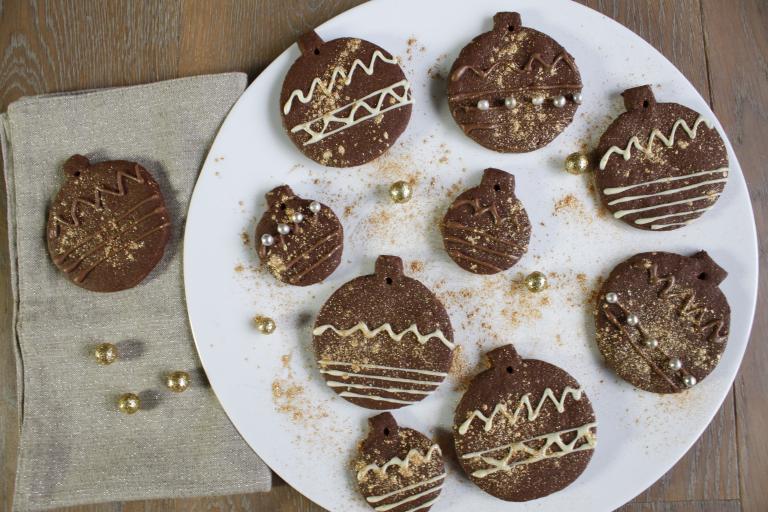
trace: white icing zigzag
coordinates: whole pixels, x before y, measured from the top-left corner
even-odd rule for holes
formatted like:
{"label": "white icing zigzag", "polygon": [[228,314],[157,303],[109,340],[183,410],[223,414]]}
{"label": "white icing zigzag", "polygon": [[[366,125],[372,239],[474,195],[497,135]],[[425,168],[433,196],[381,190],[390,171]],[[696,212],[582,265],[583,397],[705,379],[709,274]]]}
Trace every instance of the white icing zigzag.
{"label": "white icing zigzag", "polygon": [[488,432],[492,428],[494,418],[500,413],[507,418],[512,425],[516,423],[523,409],[527,409],[527,417],[528,421],[533,421],[540,415],[541,411],[548,399],[552,401],[559,413],[565,412],[565,401],[568,396],[572,396],[577,402],[581,399],[583,392],[582,388],[575,389],[571,387],[566,387],[563,391],[559,401],[549,387],[544,392],[535,410],[530,402],[530,393],[523,395],[515,408],[513,413],[510,413],[505,403],[498,403],[489,417],[486,417],[480,410],[474,410],[466,421],[459,426],[458,433],[462,435],[466,434],[473,420],[477,417],[484,422],[484,431]]}
{"label": "white icing zigzag", "polygon": [[357,477],[358,481],[362,481],[369,472],[373,471],[378,474],[382,474],[386,473],[387,469],[392,466],[396,466],[399,468],[407,468],[411,463],[412,459],[416,458],[421,459],[425,462],[429,462],[434,454],[437,453],[442,457],[442,452],[438,444],[434,444],[427,450],[426,454],[416,449],[411,449],[407,454],[404,460],[397,457],[392,458],[381,466],[373,463],[366,466],[357,473]]}
{"label": "white icing zigzag", "polygon": [[703,122],[708,128],[713,129],[713,123],[700,115],[695,122],[692,129],[683,119],[678,119],[674,124],[668,138],[661,132],[657,128],[652,131],[646,147],[642,146],[637,136],[632,137],[624,150],[614,145],[603,155],[599,166],[600,170],[604,170],[611,155],[615,153],[622,155],[625,160],[629,160],[631,156],[631,150],[633,146],[638,150],[650,155],[653,144],[656,138],[660,140],[670,149],[675,141],[676,132],[679,126],[686,132],[691,139],[695,139],[699,125]]}
{"label": "white icing zigzag", "polygon": [[[308,145],[316,143],[331,135],[356,125],[362,122],[376,117],[388,111],[413,103],[410,93],[410,85],[408,80],[402,80],[385,88],[375,91],[364,97],[330,112],[320,117],[295,126],[291,130],[291,134],[300,131],[304,131],[311,136],[303,145]],[[366,101],[377,96],[379,97],[375,107],[370,106]],[[354,117],[360,109],[365,109],[368,113],[358,118]],[[313,130],[311,126],[322,121],[322,127],[319,131]],[[342,125],[333,129],[326,131],[331,123],[337,123]],[[346,110],[350,110],[349,114],[343,117],[335,116]],[[401,95],[394,91],[399,88],[404,88]],[[385,106],[386,98],[391,98],[392,100]]]}
{"label": "white icing zigzag", "polygon": [[354,73],[358,67],[364,71],[369,76],[373,74],[375,61],[379,59],[384,62],[392,64],[397,64],[397,59],[387,57],[380,51],[376,49],[371,58],[370,63],[366,66],[360,59],[356,59],[351,66],[348,72],[340,67],[335,67],[330,78],[327,83],[323,82],[320,78],[314,78],[312,82],[307,95],[304,95],[302,91],[298,89],[293,91],[284,106],[283,111],[286,115],[290,112],[294,98],[297,98],[301,103],[305,104],[312,100],[316,88],[318,87],[327,94],[331,94],[338,77],[344,77],[344,85],[350,85]]}
{"label": "white icing zigzag", "polygon": [[[466,454],[461,457],[465,459],[471,459],[478,458],[492,467],[486,469],[476,470],[471,475],[477,478],[482,478],[497,472],[510,470],[515,466],[533,463],[546,459],[562,457],[575,452],[594,449],[596,445],[596,435],[591,430],[596,427],[598,423],[592,422],[579,427],[543,435],[526,440],[486,450]],[[507,453],[502,459],[495,459],[484,455],[507,448]],[[576,434],[572,441],[568,443],[563,442],[562,435],[574,432]],[[521,452],[531,456],[524,459],[510,462],[513,457]],[[537,449],[529,447],[526,443],[533,443],[544,440],[544,445]],[[560,451],[550,451],[554,444],[558,447]],[[577,447],[578,442],[582,443]]]}
{"label": "white icing zigzag", "polygon": [[408,328],[399,333],[395,333],[392,328],[391,324],[386,323],[372,330],[362,321],[351,328],[341,330],[332,325],[328,324],[318,327],[313,330],[313,335],[321,335],[328,330],[332,330],[336,334],[343,337],[347,337],[359,331],[367,338],[373,338],[383,332],[387,333],[392,340],[401,341],[406,334],[410,333],[414,335],[420,344],[426,344],[431,338],[436,338],[442,342],[446,347],[452,350],[455,348],[455,344],[449,341],[439,329],[427,334],[421,334],[415,324],[410,325]]}

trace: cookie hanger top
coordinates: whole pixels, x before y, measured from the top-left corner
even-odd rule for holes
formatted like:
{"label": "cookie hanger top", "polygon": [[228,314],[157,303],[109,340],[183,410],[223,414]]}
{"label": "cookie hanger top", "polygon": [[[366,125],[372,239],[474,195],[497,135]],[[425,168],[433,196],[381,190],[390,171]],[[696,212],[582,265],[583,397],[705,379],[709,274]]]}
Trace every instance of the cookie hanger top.
{"label": "cookie hanger top", "polygon": [[650,85],[644,85],[625,90],[622,94],[624,102],[625,108],[628,111],[647,111],[648,113],[652,113],[656,106],[656,98]]}

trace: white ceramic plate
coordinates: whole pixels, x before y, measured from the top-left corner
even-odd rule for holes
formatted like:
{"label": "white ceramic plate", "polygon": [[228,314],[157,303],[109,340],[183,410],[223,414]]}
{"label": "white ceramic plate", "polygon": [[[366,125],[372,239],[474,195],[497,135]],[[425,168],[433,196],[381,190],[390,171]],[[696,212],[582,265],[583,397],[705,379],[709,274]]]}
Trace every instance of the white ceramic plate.
{"label": "white ceramic plate", "polygon": [[[409,127],[393,150],[377,161],[351,170],[324,168],[300,155],[283,131],[277,104],[284,74],[299,53],[295,45],[288,49],[255,80],[234,107],[217,136],[198,181],[188,215],[184,252],[184,269],[188,308],[197,348],[211,384],[231,420],[252,448],[288,483],[328,510],[369,510],[357,491],[348,466],[371,412],[349,404],[327,387],[313,365],[311,326],[317,311],[334,289],[357,275],[371,273],[376,255],[393,254],[403,257],[408,272],[435,290],[448,309],[464,359],[460,369],[429,398],[394,413],[400,423],[447,442],[460,381],[477,372],[483,352],[512,341],[523,357],[540,358],[563,367],[580,381],[594,404],[599,424],[599,442],[589,467],[571,487],[548,497],[514,507],[518,510],[610,510],[629,500],[660,477],[687,451],[715,414],[730,387],[746,347],[756,302],[757,250],[753,215],[743,175],[729,143],[731,177],[717,205],[694,224],[678,231],[653,233],[633,229],[598,212],[587,177],[574,177],[561,170],[564,157],[584,144],[592,148],[608,123],[623,110],[619,93],[630,86],[653,83],[659,101],[677,101],[715,119],[706,102],[672,64],[637,35],[595,11],[564,0],[475,0],[471,2],[438,0],[390,0],[368,3],[347,12],[317,28],[323,39],[355,35],[372,41],[401,57],[416,101]],[[605,368],[594,342],[589,294],[615,264],[638,252],[663,249],[688,255],[702,248],[731,273],[722,286],[732,308],[731,336],[718,369],[692,391],[676,396],[660,396],[636,390]],[[494,12],[514,9],[522,13],[523,23],[553,36],[575,57],[584,81],[584,101],[573,124],[546,148],[526,155],[505,155],[486,150],[464,136],[448,114],[444,80],[429,77],[437,72],[446,73],[460,49],[475,35],[490,29]],[[477,184],[485,167],[499,167],[517,175],[517,191],[531,218],[534,230],[529,252],[512,271],[497,277],[475,277],[452,263],[444,252],[436,224],[458,190]],[[328,203],[340,214],[346,231],[343,263],[325,283],[302,289],[282,285],[257,266],[253,244],[243,244],[242,233],[252,233],[268,190],[286,182],[300,195]],[[436,511],[508,511],[510,505],[481,492],[468,481],[453,462]],[[549,290],[539,295],[513,291],[516,274],[538,269],[553,273]],[[393,206],[386,195],[388,183],[415,178],[415,198],[406,205]],[[270,336],[259,335],[249,321],[257,312],[274,317],[279,328]]]}

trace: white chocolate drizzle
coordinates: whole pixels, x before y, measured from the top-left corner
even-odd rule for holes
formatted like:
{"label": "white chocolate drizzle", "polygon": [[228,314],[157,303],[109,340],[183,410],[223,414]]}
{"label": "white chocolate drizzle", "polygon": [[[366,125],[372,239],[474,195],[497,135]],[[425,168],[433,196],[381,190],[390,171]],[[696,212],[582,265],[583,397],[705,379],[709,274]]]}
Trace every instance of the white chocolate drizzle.
{"label": "white chocolate drizzle", "polygon": [[393,367],[372,364],[358,363],[352,363],[333,361],[321,360],[317,362],[321,367],[330,366],[337,366],[356,367],[370,369],[376,369],[396,371],[442,377],[447,377],[448,373],[427,370]]}
{"label": "white chocolate drizzle", "polygon": [[336,334],[342,337],[347,337],[357,332],[361,332],[365,338],[373,338],[383,332],[388,334],[391,339],[399,342],[409,333],[413,334],[421,345],[426,344],[430,339],[435,338],[442,342],[445,346],[451,350],[455,349],[455,344],[448,340],[444,335],[441,330],[438,329],[428,334],[421,334],[416,324],[411,324],[407,329],[395,334],[390,323],[386,323],[372,330],[368,327],[366,323],[361,321],[350,329],[339,329],[332,325],[328,324],[317,327],[313,331],[313,335],[321,335],[328,330],[332,330]]}
{"label": "white chocolate drizzle", "polygon": [[655,197],[669,195],[694,189],[703,186],[726,182],[728,178],[723,178],[721,179],[707,180],[693,184],[681,187],[665,190],[659,192],[648,194],[632,196],[627,196],[616,199],[607,203],[610,206],[626,202]]}
{"label": "white chocolate drizzle", "polygon": [[[654,205],[646,207],[624,210],[620,210],[613,213],[614,217],[618,219],[630,214],[642,212],[661,208],[683,204],[687,204],[704,200],[714,201],[715,198],[721,195],[720,193],[713,193],[696,197]],[[707,211],[712,205],[710,207],[703,210]]]}
{"label": "white chocolate drizzle", "polygon": [[391,57],[387,57],[379,50],[375,50],[368,65],[359,59],[354,61],[348,71],[338,66],[334,68],[331,76],[327,83],[323,82],[319,77],[314,78],[306,95],[299,89],[293,90],[284,106],[283,111],[286,115],[290,112],[294,99],[298,99],[301,103],[305,104],[312,100],[316,88],[319,87],[325,94],[331,94],[339,77],[342,77],[344,85],[349,85],[352,81],[353,74],[358,68],[362,69],[369,77],[374,73],[374,65],[377,59],[390,64],[398,64],[397,58]]}
{"label": "white chocolate drizzle", "polygon": [[666,177],[654,180],[643,182],[621,187],[606,188],[602,191],[606,195],[614,195],[639,187],[657,184],[665,184],[673,181],[689,179],[696,177],[714,174],[720,174],[724,177],[727,177],[729,171],[729,167],[722,167],[715,170],[696,172],[685,175]]}
{"label": "white chocolate drizzle", "polygon": [[[443,473],[435,477],[413,484],[412,484],[393,491],[382,495],[366,497],[366,500],[370,503],[376,503],[394,496],[398,494],[424,486],[433,484],[444,479],[447,474]],[[441,488],[442,485],[435,488],[436,489]]]}
{"label": "white chocolate drizzle", "polygon": [[682,119],[678,119],[674,124],[668,138],[658,129],[654,129],[649,137],[646,147],[641,146],[640,140],[637,136],[633,136],[628,143],[625,150],[613,145],[603,156],[599,166],[600,170],[604,170],[611,155],[615,153],[622,155],[625,161],[630,159],[631,155],[631,150],[633,146],[638,150],[647,154],[651,154],[654,141],[657,138],[663,142],[668,148],[672,147],[675,141],[676,131],[680,127],[686,132],[691,139],[695,139],[699,125],[703,122],[708,128],[713,129],[712,122],[700,115],[695,122],[692,128]]}
{"label": "white chocolate drizzle", "polygon": [[[534,463],[546,459],[562,457],[569,454],[581,451],[594,449],[597,441],[596,436],[592,429],[596,428],[597,422],[592,422],[573,429],[568,429],[489,449],[462,455],[462,459],[479,459],[492,467],[476,470],[471,475],[477,478],[482,478],[500,471],[509,471],[516,466]],[[508,450],[506,455],[499,460],[485,455],[489,453],[504,449]],[[562,440],[562,435],[576,432],[575,436],[570,442],[566,443]],[[524,459],[510,462],[513,457],[521,452],[529,456]],[[539,449],[530,447],[525,443],[535,443],[543,440],[544,444]],[[560,449],[557,451],[550,451],[555,446]]]}
{"label": "white chocolate drizzle", "polygon": [[430,507],[435,503],[437,502],[438,498],[437,496],[436,498],[412,508],[405,511],[403,512],[414,512]]}
{"label": "white chocolate drizzle", "polygon": [[413,389],[395,388],[381,387],[369,385],[361,384],[348,383],[337,381],[327,381],[328,386],[335,388],[339,387],[367,390],[379,390],[391,393],[417,394],[422,395],[429,395],[432,391],[417,390]]}
{"label": "white chocolate drizzle", "polygon": [[398,457],[394,457],[386,462],[381,466],[374,463],[369,464],[357,472],[357,481],[362,481],[368,473],[372,471],[379,475],[384,475],[390,467],[395,466],[401,469],[408,468],[414,459],[417,463],[420,458],[425,462],[430,462],[435,452],[442,456],[442,452],[438,444],[434,444],[424,453],[414,448],[407,453],[403,460]]}
{"label": "white chocolate drizzle", "polygon": [[347,391],[342,391],[344,392],[339,393],[339,396],[350,398],[354,398],[365,399],[373,401],[394,403],[404,405],[408,405],[416,402],[420,400],[404,400],[393,398],[378,396],[376,395],[360,394]]}
{"label": "white chocolate drizzle", "polygon": [[546,388],[540,400],[535,409],[533,407],[530,400],[530,393],[523,395],[515,407],[514,412],[510,413],[506,403],[498,403],[495,407],[491,415],[487,417],[479,410],[474,410],[466,421],[459,426],[458,433],[462,435],[466,434],[473,420],[477,418],[484,422],[484,431],[489,432],[493,425],[493,421],[497,414],[501,414],[508,419],[511,425],[515,424],[523,410],[527,410],[527,417],[528,421],[533,421],[540,415],[541,411],[546,404],[547,400],[551,400],[560,414],[565,411],[565,402],[568,396],[572,396],[577,402],[581,399],[583,392],[582,388],[576,389],[568,386],[563,391],[560,398],[558,400],[551,388]]}
{"label": "white chocolate drizzle", "polygon": [[440,385],[443,381],[425,381],[413,379],[401,378],[358,373],[348,372],[337,370],[327,370],[321,369],[320,373],[338,377],[346,378],[353,377],[396,382],[424,385],[434,387]]}
{"label": "white chocolate drizzle", "polygon": [[[373,508],[377,512],[385,512],[392,509],[409,502],[417,500],[425,496],[438,492],[442,489],[443,485],[442,484],[427,490],[405,498],[397,502],[389,504],[383,505],[378,506]],[[423,508],[427,505],[422,505],[415,509]]]}

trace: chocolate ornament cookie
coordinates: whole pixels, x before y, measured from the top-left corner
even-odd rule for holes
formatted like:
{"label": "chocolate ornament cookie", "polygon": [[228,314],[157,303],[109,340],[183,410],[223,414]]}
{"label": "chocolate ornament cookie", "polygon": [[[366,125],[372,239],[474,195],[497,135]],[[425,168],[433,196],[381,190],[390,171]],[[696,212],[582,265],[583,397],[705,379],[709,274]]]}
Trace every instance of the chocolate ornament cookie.
{"label": "chocolate ornament cookie", "polygon": [[135,162],[117,160],[91,164],[85,156],[73,155],[63,165],[65,181],[49,208],[46,237],[49,253],[54,263],[75,284],[90,291],[113,292],[132,288],[141,282],[160,261],[169,238],[171,223],[160,188],[148,171]]}
{"label": "chocolate ornament cookie", "polygon": [[607,363],[619,376],[640,389],[657,393],[674,393],[692,387],[703,379],[715,368],[725,348],[730,326],[730,309],[726,298],[718,287],[728,274],[703,251],[689,257],[663,252],[644,253],[636,255],[621,263],[612,271],[603,285],[598,299],[596,315],[596,337],[598,346]]}
{"label": "chocolate ornament cookie", "polygon": [[330,387],[342,397],[357,405],[372,409],[394,409],[420,401],[437,388],[449,371],[454,347],[452,327],[445,309],[432,292],[417,280],[404,276],[401,258],[393,256],[379,256],[376,261],[375,273],[353,279],[334,292],[319,312],[313,332],[315,353],[321,373]]}
{"label": "chocolate ornament cookie", "polygon": [[367,437],[361,444],[359,454],[353,464],[356,480],[361,493],[372,508],[378,512],[426,512],[438,499],[446,475],[440,447],[418,431],[398,426],[393,416],[389,413],[382,413],[369,419],[370,431]]}
{"label": "chocolate ornament cookie", "polygon": [[480,185],[467,190],[458,196],[446,212],[441,227],[444,245],[449,256],[464,269],[477,274],[492,274],[504,271],[513,266],[527,250],[531,232],[531,226],[525,209],[514,193],[515,183],[514,176],[501,170],[489,168],[485,170]]}
{"label": "chocolate ornament cookie", "polygon": [[505,501],[528,501],[549,495],[570,485],[587,467],[596,444],[597,423],[590,401],[576,380],[560,368],[539,360],[521,359],[511,344],[487,353],[492,367],[475,377],[456,408],[453,431],[457,458],[469,478],[484,491]]}
{"label": "chocolate ornament cookie", "polygon": [[501,12],[495,15],[493,29],[473,39],[460,53],[451,70],[448,86],[449,107],[454,119],[468,136],[483,146],[498,152],[515,153],[529,152],[545,146],[555,138],[570,124],[581,101],[582,82],[573,57],[552,38],[534,29],[523,27],[519,13]]}
{"label": "chocolate ornament cookie", "polygon": [[676,103],[656,103],[651,87],[646,85],[624,91],[623,96],[627,112],[618,117],[601,137],[597,150],[599,169],[595,174],[596,185],[603,203],[615,217],[636,228],[657,231],[673,230],[685,226],[712,208],[724,189],[728,174],[728,155],[723,141],[711,122],[697,112]]}
{"label": "chocolate ornament cookie", "polygon": [[343,227],[333,210],[321,203],[296,196],[289,186],[283,185],[272,190],[266,194],[268,208],[257,225],[255,233],[255,241],[260,259],[277,279],[291,285],[305,286],[317,283],[328,277],[340,264],[343,248]]}
{"label": "chocolate ornament cookie", "polygon": [[342,38],[325,42],[313,31],[299,38],[298,45],[302,54],[290,68],[283,83],[280,104],[284,127],[292,141],[306,156],[323,165],[334,167],[349,167],[364,164],[383,154],[404,131],[410,118],[413,103],[410,86],[396,58],[383,49],[370,42],[354,38]]}

